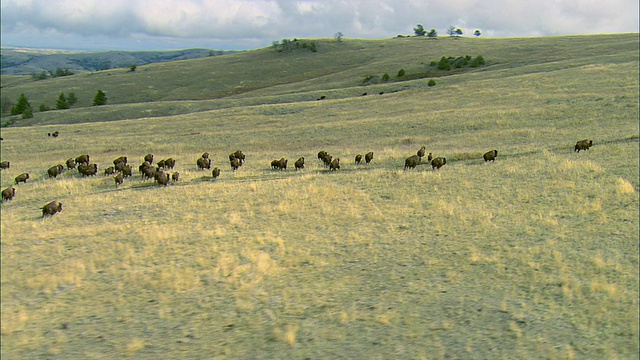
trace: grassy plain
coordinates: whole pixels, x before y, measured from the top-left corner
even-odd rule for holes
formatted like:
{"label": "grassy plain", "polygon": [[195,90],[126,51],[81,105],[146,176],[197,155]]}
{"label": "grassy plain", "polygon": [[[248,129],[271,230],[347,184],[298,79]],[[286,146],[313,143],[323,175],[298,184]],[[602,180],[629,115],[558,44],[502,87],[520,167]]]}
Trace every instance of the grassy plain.
{"label": "grassy plain", "polygon": [[[11,161],[11,168],[2,172],[2,189],[10,186],[18,173],[29,172],[32,179],[18,186],[15,200],[2,204],[2,349],[2,359],[223,358],[394,358],[437,359],[463,358],[638,359],[638,63],[638,35],[624,35],[507,39],[420,40],[400,39],[322,44],[318,53],[279,54],[267,49],[209,59],[153,65],[136,74],[114,71],[48,81],[70,81],[78,96],[88,80],[107,91],[111,104],[100,108],[84,107],[36,114],[35,118],[2,130],[2,160]],[[74,171],[47,180],[46,168],[86,152],[102,170],[122,154],[136,167],[147,152],[177,159],[180,182],[160,188],[135,176],[116,189],[112,177],[79,178]],[[428,78],[362,87],[358,82],[368,74],[424,71],[421,61],[482,53],[489,65],[474,71],[438,77],[436,87],[427,87]],[[449,162],[437,172],[425,166],[404,172],[402,163],[421,146]],[[195,167],[196,159],[207,150],[223,173],[217,181]],[[47,82],[23,82],[2,91],[50,94]],[[341,158],[342,169],[329,173],[315,157],[319,149]],[[54,199],[63,203],[62,213],[41,221],[39,207]],[[242,148],[248,160],[235,174],[228,167],[227,154]],[[595,143],[587,152],[573,153],[574,143],[588,137]],[[288,157],[288,171],[270,171],[270,160]],[[374,151],[372,164],[355,166],[354,155]],[[499,151],[496,163],[483,164],[481,155],[492,148]],[[305,170],[293,171],[293,160],[305,156]],[[336,61],[331,65],[318,59],[324,48]],[[156,74],[153,86],[141,78],[145,71]],[[58,139],[45,136],[56,129],[62,133]],[[205,76],[204,67],[216,70]]]}

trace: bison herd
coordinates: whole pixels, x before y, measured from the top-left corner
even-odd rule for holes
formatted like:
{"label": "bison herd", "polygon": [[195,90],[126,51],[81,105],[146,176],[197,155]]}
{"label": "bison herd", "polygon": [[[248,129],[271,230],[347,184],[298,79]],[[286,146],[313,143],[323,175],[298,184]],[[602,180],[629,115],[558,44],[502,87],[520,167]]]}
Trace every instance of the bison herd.
{"label": "bison herd", "polygon": [[[176,162],[174,158],[169,158],[157,161],[154,167],[154,154],[146,154],[138,170],[143,180],[152,179],[160,186],[167,186],[170,181],[179,182],[179,173],[174,171],[171,175],[166,171],[174,169]],[[438,170],[447,163],[446,158],[442,157],[433,157],[432,153],[426,154],[426,149],[423,145],[416,153],[405,160],[404,170],[414,169],[417,165],[430,164],[433,170]],[[121,156],[113,160],[113,165],[104,169],[104,175],[113,175],[116,188],[123,183],[125,178],[132,176],[132,168],[126,156]],[[74,158],[66,159],[66,170],[76,169],[81,176],[95,176],[98,171],[98,165],[90,162],[90,156],[85,153]],[[336,171],[340,169],[340,159],[331,155],[324,150],[317,153],[318,158],[329,171]],[[242,151],[238,150],[228,155],[231,170],[236,171],[246,162],[246,156]],[[62,210],[62,204],[57,201],[53,201],[42,207],[42,217],[54,215]],[[197,170],[211,169],[211,160],[208,153],[204,152],[196,161]],[[271,170],[287,170],[288,159],[282,158],[271,161]],[[47,169],[47,177],[55,178],[65,171],[65,166],[58,164]],[[588,150],[593,144],[592,139],[579,140],[575,145],[574,151]],[[2,190],[2,202],[9,201],[15,197],[16,190],[13,186]],[[495,162],[498,152],[497,150],[492,150],[483,154],[484,162]],[[25,183],[30,177],[29,173],[22,173],[14,178],[14,184]],[[294,162],[295,170],[304,170],[305,158],[301,157]],[[212,179],[217,179],[222,171],[217,167],[213,167],[212,172]],[[369,164],[373,159],[373,152],[367,152],[364,157],[365,163]],[[10,169],[10,161],[1,161],[0,170]],[[358,153],[355,157],[355,165],[362,164],[363,156]]]}

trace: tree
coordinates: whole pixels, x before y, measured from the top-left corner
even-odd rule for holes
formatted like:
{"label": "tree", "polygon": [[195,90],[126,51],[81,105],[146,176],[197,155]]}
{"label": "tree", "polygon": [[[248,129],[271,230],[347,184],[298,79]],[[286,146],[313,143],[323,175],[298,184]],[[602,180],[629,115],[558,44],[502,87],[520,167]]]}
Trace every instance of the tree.
{"label": "tree", "polygon": [[431,29],[427,35],[427,37],[432,38],[437,38],[438,34],[436,30],[435,29]]}
{"label": "tree", "polygon": [[446,31],[449,36],[453,37],[455,35],[456,31],[456,27],[452,25],[453,26],[448,27]]}
{"label": "tree", "polygon": [[334,38],[335,38],[338,43],[339,41],[339,43],[343,41],[343,36],[344,36],[342,32],[336,32],[338,33],[334,34]]}
{"label": "tree", "polygon": [[106,93],[101,90],[98,90],[96,96],[94,97],[93,104],[95,106],[99,106],[104,105],[108,102],[107,101]]}
{"label": "tree", "polygon": [[386,82],[387,81],[391,78],[390,77],[388,73],[385,73],[384,75],[383,73],[382,80]]}
{"label": "tree", "polygon": [[43,103],[43,104],[40,105],[39,110],[41,112],[45,112],[50,110],[50,109],[47,105]]}
{"label": "tree", "polygon": [[70,107],[74,105],[77,101],[78,100],[74,93],[72,92],[70,92],[67,97],[67,101]]}
{"label": "tree", "polygon": [[474,33],[474,36],[479,37],[481,34],[480,30],[478,29],[476,29]]}
{"label": "tree", "polygon": [[15,115],[22,114],[26,111],[31,111],[31,105],[28,101],[28,100],[24,94],[25,93],[21,93],[16,104],[12,107],[11,111],[11,115]]}
{"label": "tree", "polygon": [[69,109],[69,104],[64,94],[65,93],[60,93],[58,100],[56,102],[56,109],[62,110],[63,109]]}
{"label": "tree", "polygon": [[459,28],[458,27],[455,31],[456,36],[461,36],[463,35],[463,31]]}
{"label": "tree", "polygon": [[137,66],[136,64],[132,64],[130,67],[130,72],[134,72],[136,70]]}
{"label": "tree", "polygon": [[426,35],[426,31],[423,26],[422,24],[419,24],[413,29],[416,36],[424,36]]}
{"label": "tree", "polygon": [[397,77],[401,77],[405,76],[405,72],[406,73],[404,69],[400,69],[398,72]]}

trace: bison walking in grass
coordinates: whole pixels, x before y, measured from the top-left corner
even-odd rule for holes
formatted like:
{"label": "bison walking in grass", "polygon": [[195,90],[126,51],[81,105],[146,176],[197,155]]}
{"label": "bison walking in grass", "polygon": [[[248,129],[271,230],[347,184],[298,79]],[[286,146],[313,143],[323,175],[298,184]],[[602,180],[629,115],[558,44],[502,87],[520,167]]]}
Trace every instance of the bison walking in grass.
{"label": "bison walking in grass", "polygon": [[41,208],[42,210],[42,217],[48,216],[52,216],[59,212],[61,212],[62,208],[62,204],[60,202],[56,201],[52,201]]}
{"label": "bison walking in grass", "polygon": [[154,159],[154,155],[150,153],[144,156],[144,161],[150,163],[148,164],[152,164]]}
{"label": "bison walking in grass", "polygon": [[89,155],[88,155],[84,154],[86,155],[81,155],[75,158],[75,163],[78,164],[88,164],[90,163],[90,159]]}
{"label": "bison walking in grass", "polygon": [[340,159],[338,158],[334,158],[329,165],[329,170],[331,171],[335,171],[340,169],[340,165],[339,163]]}
{"label": "bison walking in grass", "polygon": [[593,144],[592,140],[588,139],[583,139],[585,140],[581,140],[576,143],[574,149],[575,152],[579,152],[582,150],[588,150]]}
{"label": "bison walking in grass", "polygon": [[118,174],[114,176],[115,186],[117,187],[119,185],[123,184],[123,181],[124,177],[122,173],[118,173]]}
{"label": "bison walking in grass", "polygon": [[108,166],[104,171],[104,175],[111,175],[115,174],[115,167],[113,166]]}
{"label": "bison walking in grass", "polygon": [[446,158],[442,157],[436,157],[431,161],[432,169],[439,169],[446,164]]}
{"label": "bison walking in grass", "polygon": [[420,165],[420,156],[418,155],[412,155],[405,160],[404,170],[411,169],[415,168],[419,163]]}
{"label": "bison walking in grass", "polygon": [[179,174],[180,176],[179,172],[174,172],[171,176],[172,181],[175,182],[179,181]]}
{"label": "bison walking in grass", "polygon": [[424,146],[422,146],[416,153],[420,161],[425,155],[426,151],[426,147]]}
{"label": "bison walking in grass", "polygon": [[53,177],[56,178],[57,176],[57,175],[61,174],[64,169],[64,166],[60,164],[55,166],[50,167],[47,171],[49,178]]}
{"label": "bison walking in grass", "polygon": [[66,160],[66,165],[68,170],[70,170],[75,169],[76,165],[75,159],[71,158],[70,158]]}
{"label": "bison walking in grass", "polygon": [[355,164],[358,165],[361,163],[363,156],[361,154],[357,154],[355,157]]}
{"label": "bison walking in grass", "polygon": [[213,179],[215,179],[219,177],[221,172],[219,168],[218,167],[214,167],[214,169],[212,171],[212,175]]}
{"label": "bison walking in grass", "polygon": [[210,169],[211,165],[211,161],[210,159],[201,157],[197,160],[197,164],[198,170],[206,169]]}
{"label": "bison walking in grass", "polygon": [[10,162],[8,161],[4,161],[0,163],[0,169],[9,169],[10,167]]}
{"label": "bison walking in grass", "polygon": [[365,162],[368,164],[372,161],[373,157],[373,152],[368,152],[365,156]]}
{"label": "bison walking in grass", "polygon": [[30,175],[27,173],[22,173],[14,178],[14,180],[16,185],[21,182],[26,183],[27,179],[29,179]]}
{"label": "bison walking in grass", "polygon": [[242,164],[241,160],[239,158],[235,158],[235,157],[231,160],[230,161],[230,165],[233,171],[236,171]]}
{"label": "bison walking in grass", "polygon": [[98,168],[97,164],[82,164],[82,163],[78,165],[78,171],[83,177],[86,176],[94,176],[97,174]]}
{"label": "bison walking in grass", "polygon": [[12,200],[15,195],[16,191],[15,188],[11,187],[10,187],[3,190],[2,191],[2,201],[8,201]]}
{"label": "bison walking in grass", "polygon": [[484,161],[486,162],[490,161],[494,162],[496,157],[497,157],[497,150],[491,150],[493,151],[486,152],[483,156]]}
{"label": "bison walking in grass", "polygon": [[300,157],[294,164],[295,166],[295,170],[300,170],[304,169],[304,157]]}

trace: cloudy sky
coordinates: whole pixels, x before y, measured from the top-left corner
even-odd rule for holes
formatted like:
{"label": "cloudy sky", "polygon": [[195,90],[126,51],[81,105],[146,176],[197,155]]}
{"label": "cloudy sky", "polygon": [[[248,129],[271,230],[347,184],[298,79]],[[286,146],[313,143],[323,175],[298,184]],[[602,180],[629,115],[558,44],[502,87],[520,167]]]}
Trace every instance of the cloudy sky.
{"label": "cloudy sky", "polygon": [[639,27],[638,0],[411,0],[66,0],[1,0],[1,46],[65,49],[110,50],[152,50],[181,49],[197,47],[220,50],[242,50],[269,46],[273,41],[288,38],[331,38],[339,31],[347,38],[387,38],[402,34],[413,34],[413,28],[420,23],[428,30],[436,29],[440,35],[446,34],[446,29],[452,25],[462,29],[465,36],[470,36],[478,28],[484,37],[500,37],[637,32]]}

